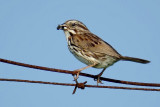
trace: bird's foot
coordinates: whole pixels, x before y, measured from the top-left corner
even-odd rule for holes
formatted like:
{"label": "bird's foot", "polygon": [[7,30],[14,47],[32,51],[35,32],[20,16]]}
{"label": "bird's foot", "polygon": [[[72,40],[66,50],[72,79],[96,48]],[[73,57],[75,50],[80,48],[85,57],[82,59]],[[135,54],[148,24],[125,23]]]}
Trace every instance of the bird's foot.
{"label": "bird's foot", "polygon": [[[79,75],[81,71],[80,70],[76,70],[72,72],[74,73],[72,74],[75,82],[78,83],[77,80],[79,77]],[[75,75],[76,75],[76,76],[75,77]]]}
{"label": "bird's foot", "polygon": [[100,81],[100,76],[102,75],[95,75],[95,76],[94,80],[97,81],[97,87],[99,83],[102,84],[103,84],[101,80]]}

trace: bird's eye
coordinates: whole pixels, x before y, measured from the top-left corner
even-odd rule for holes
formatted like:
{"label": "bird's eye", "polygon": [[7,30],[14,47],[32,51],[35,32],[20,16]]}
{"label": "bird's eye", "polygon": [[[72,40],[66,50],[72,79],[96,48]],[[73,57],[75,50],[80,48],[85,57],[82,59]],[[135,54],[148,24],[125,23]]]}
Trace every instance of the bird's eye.
{"label": "bird's eye", "polygon": [[77,24],[73,23],[72,26],[75,26]]}

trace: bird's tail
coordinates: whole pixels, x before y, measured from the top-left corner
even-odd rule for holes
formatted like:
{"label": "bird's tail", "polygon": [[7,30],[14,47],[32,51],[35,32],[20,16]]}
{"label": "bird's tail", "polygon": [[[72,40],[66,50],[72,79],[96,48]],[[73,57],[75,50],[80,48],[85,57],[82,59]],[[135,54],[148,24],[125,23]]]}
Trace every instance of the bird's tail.
{"label": "bird's tail", "polygon": [[150,62],[150,61],[138,58],[131,57],[125,56],[121,56],[121,60],[130,61],[141,63],[145,64]]}

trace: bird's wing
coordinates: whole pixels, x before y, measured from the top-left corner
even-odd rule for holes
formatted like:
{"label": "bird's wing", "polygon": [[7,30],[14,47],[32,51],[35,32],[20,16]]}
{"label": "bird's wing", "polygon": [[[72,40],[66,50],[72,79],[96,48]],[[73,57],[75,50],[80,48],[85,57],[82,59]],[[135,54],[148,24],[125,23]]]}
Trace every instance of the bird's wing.
{"label": "bird's wing", "polygon": [[73,42],[74,42],[76,46],[81,47],[79,48],[84,49],[93,53],[98,54],[113,56],[113,57],[120,58],[121,55],[110,45],[106,42],[102,40],[102,39],[90,32],[85,33],[76,35],[73,36]]}

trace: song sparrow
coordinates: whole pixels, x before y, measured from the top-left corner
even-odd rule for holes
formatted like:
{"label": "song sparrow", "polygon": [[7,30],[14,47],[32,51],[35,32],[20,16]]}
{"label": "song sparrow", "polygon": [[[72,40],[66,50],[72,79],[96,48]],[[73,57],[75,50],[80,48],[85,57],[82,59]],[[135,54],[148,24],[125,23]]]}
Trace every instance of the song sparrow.
{"label": "song sparrow", "polygon": [[97,84],[100,83],[101,83],[100,78],[101,74],[102,75],[106,68],[112,65],[116,62],[120,60],[123,60],[136,62],[146,64],[144,63],[149,63],[150,61],[142,59],[125,56],[120,55],[113,47],[103,40],[94,34],[90,32],[88,28],[81,22],[77,20],[69,20],[64,23],[60,25],[58,25],[57,30],[59,30],[60,29],[64,31],[68,44],[68,47],[71,53],[79,60],[84,63],[88,65],[88,66],[85,67],[74,71],[78,72],[77,73],[77,77],[75,79],[77,80],[78,77],[80,72],[81,71],[85,69],[90,67],[99,68],[103,68],[102,72],[97,75]]}

